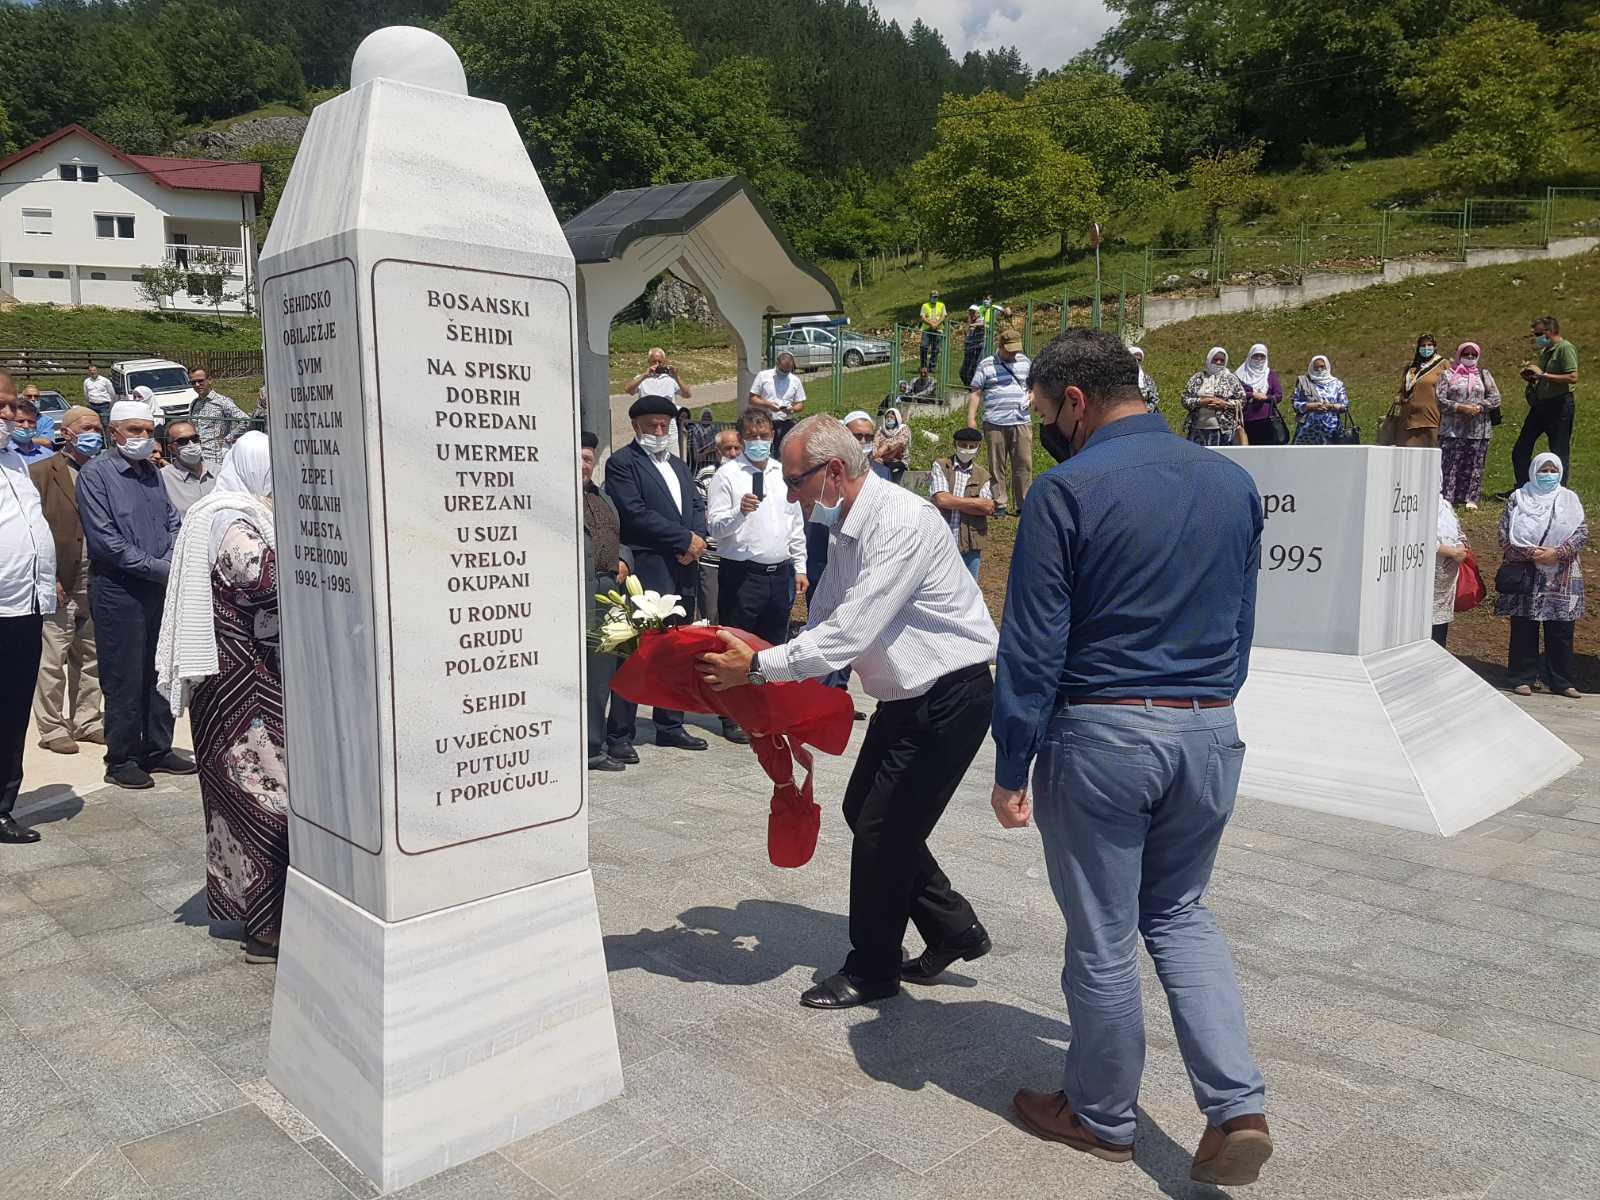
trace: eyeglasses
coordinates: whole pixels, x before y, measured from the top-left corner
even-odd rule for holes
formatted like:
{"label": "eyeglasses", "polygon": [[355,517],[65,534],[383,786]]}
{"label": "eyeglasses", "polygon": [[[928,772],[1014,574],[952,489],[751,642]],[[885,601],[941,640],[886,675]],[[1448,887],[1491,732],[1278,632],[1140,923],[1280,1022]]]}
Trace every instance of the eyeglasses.
{"label": "eyeglasses", "polygon": [[798,490],[808,478],[825,468],[831,459],[818,464],[807,470],[797,477],[783,476],[783,483],[791,490]]}
{"label": "eyeglasses", "polygon": [[174,437],[169,440],[171,446],[178,447],[199,443],[200,439],[197,434],[183,437]]}

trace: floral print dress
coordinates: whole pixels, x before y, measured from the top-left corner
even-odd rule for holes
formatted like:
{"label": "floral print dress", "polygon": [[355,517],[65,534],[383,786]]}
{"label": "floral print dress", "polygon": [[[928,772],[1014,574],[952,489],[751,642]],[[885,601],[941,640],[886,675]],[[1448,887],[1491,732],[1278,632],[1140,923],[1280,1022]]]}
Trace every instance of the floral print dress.
{"label": "floral print dress", "polygon": [[214,920],[243,922],[246,936],[276,940],[281,923],[289,859],[284,721],[279,653],[279,615],[274,553],[244,521],[238,521],[226,531],[211,575],[219,670],[196,689],[190,708],[208,840],[207,891],[210,914]]}

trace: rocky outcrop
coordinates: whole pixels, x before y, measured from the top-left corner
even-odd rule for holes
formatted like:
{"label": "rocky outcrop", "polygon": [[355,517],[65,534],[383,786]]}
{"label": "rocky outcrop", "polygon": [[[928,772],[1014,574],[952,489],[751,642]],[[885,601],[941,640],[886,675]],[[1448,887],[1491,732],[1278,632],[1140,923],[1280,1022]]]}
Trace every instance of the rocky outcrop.
{"label": "rocky outcrop", "polygon": [[716,327],[719,323],[704,295],[691,285],[668,274],[654,290],[648,301],[649,320],[653,323],[666,323],[674,321],[691,321],[705,327]]}
{"label": "rocky outcrop", "polygon": [[210,158],[238,157],[254,145],[274,143],[297,145],[303,136],[308,120],[305,116],[280,116],[239,121],[218,130],[208,130],[189,135],[173,147],[177,155]]}

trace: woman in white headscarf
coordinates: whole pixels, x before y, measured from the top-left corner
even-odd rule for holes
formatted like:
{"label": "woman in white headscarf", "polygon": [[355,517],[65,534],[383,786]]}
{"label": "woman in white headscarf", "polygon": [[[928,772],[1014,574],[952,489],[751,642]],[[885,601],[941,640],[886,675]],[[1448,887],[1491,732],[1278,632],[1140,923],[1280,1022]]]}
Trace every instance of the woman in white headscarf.
{"label": "woman in white headscarf", "polygon": [[1460,569],[1469,552],[1469,548],[1451,504],[1447,497],[1441,495],[1437,502],[1436,553],[1433,599],[1432,639],[1442,647],[1446,646],[1451,622],[1455,613],[1455,602]]}
{"label": "woman in white headscarf", "polygon": [[1228,354],[1224,347],[1213,347],[1208,353],[1202,369],[1191,376],[1184,389],[1181,402],[1188,414],[1185,426],[1185,436],[1191,441],[1204,446],[1234,445],[1240,426],[1245,395],[1244,388],[1238,377],[1228,370]]}
{"label": "woman in white headscarf", "polygon": [[1145,401],[1148,413],[1154,413],[1159,411],[1160,400],[1158,387],[1154,379],[1144,369],[1145,353],[1141,347],[1135,346],[1130,348],[1130,353],[1138,365],[1138,384],[1139,390]]}
{"label": "woman in white headscarf", "polygon": [[870,455],[873,461],[881,463],[890,471],[892,480],[898,482],[908,465],[911,432],[899,409],[891,406],[883,408],[881,421],[876,429]]}
{"label": "woman in white headscarf", "polygon": [[159,685],[177,713],[188,701],[208,837],[207,894],[212,919],[244,923],[246,962],[269,962],[276,959],[289,860],[285,750],[271,472],[267,435],[254,431],[243,434],[229,452],[212,491],[188,509],[174,551],[158,658]]}
{"label": "woman in white headscarf", "polygon": [[1332,373],[1331,362],[1326,355],[1317,354],[1309,361],[1307,373],[1298,379],[1291,399],[1298,421],[1293,443],[1299,445],[1323,445],[1336,443],[1339,433],[1343,414],[1348,411],[1349,402],[1344,383]]}
{"label": "woman in white headscarf", "polygon": [[[1563,466],[1556,454],[1542,452],[1533,459],[1528,483],[1511,494],[1499,525],[1499,541],[1507,567],[1520,566],[1516,579],[1497,578],[1496,614],[1511,618],[1508,669],[1510,687],[1519,695],[1529,695],[1538,681],[1554,692],[1576,699],[1581,695],[1573,684],[1575,665],[1573,649],[1574,623],[1584,615],[1585,604],[1579,554],[1589,538],[1584,510],[1578,494],[1562,486]],[[1545,650],[1540,654],[1540,628]],[[1514,574],[1503,567],[1501,575]]]}
{"label": "woman in white headscarf", "polygon": [[1258,343],[1251,347],[1245,360],[1235,371],[1247,394],[1243,410],[1243,423],[1250,445],[1279,445],[1287,440],[1287,431],[1280,417],[1273,420],[1284,394],[1278,376],[1270,367],[1267,345]]}

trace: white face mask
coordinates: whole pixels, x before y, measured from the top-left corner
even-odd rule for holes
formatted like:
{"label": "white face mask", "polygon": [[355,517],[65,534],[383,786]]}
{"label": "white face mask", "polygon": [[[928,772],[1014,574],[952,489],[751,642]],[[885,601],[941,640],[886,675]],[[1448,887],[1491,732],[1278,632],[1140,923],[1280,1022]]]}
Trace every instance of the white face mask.
{"label": "white face mask", "polygon": [[197,466],[202,462],[204,454],[203,448],[199,444],[189,443],[179,448],[177,457],[185,465],[191,467]]}
{"label": "white face mask", "polygon": [[1461,356],[1460,361],[1462,365],[1469,367],[1476,367],[1479,361],[1478,356],[1472,355]]}
{"label": "white face mask", "polygon": [[659,456],[667,454],[673,446],[673,440],[669,434],[652,435],[640,433],[636,435],[638,443],[649,453],[654,456]]}
{"label": "white face mask", "polygon": [[955,451],[955,457],[957,461],[963,464],[969,464],[974,460],[977,454],[977,447],[971,447],[969,448],[957,448]]}
{"label": "white face mask", "polygon": [[144,461],[149,459],[155,451],[156,447],[154,439],[148,435],[141,437],[131,437],[118,446],[119,451],[127,458],[133,461]]}

